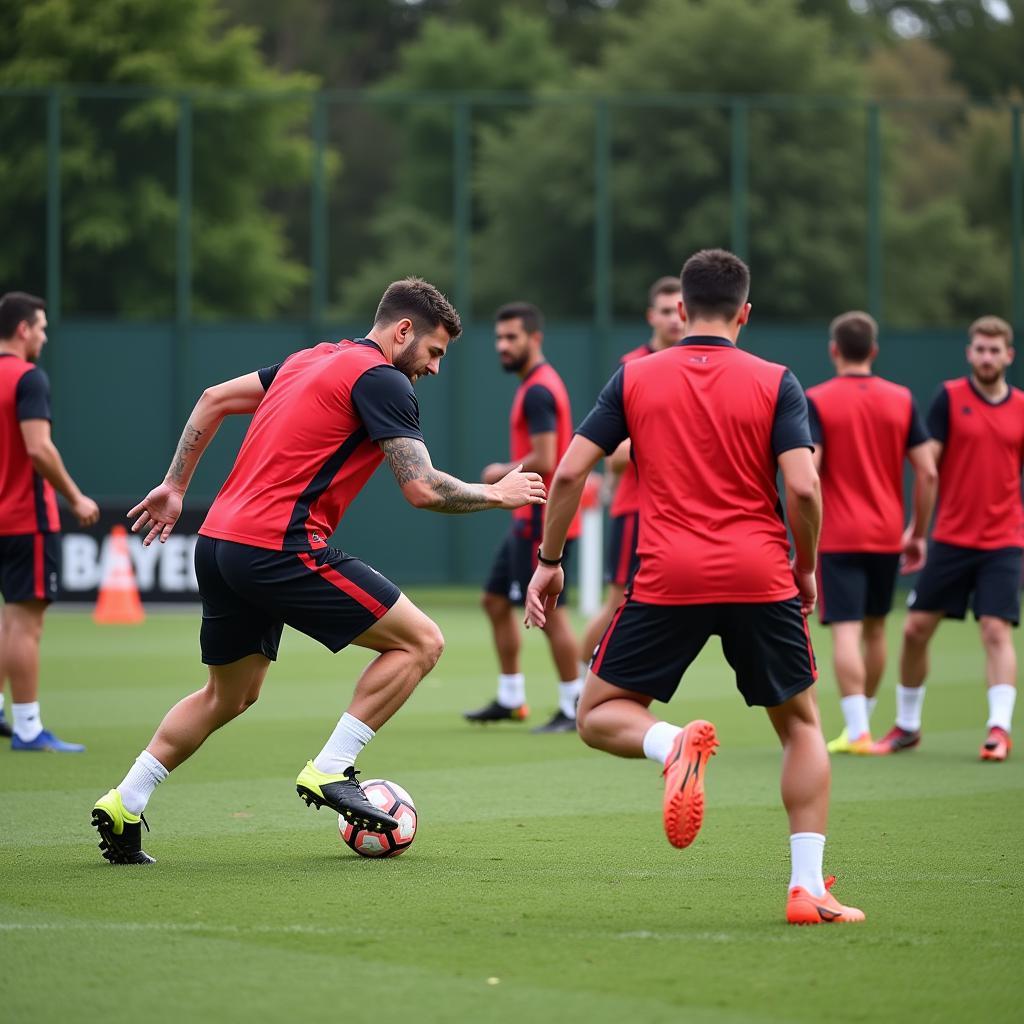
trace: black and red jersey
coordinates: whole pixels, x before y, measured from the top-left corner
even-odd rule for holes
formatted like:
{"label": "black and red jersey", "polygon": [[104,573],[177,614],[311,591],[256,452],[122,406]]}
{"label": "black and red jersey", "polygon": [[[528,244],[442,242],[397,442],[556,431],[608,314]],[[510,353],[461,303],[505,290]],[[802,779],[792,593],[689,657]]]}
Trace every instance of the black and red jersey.
{"label": "black and red jersey", "polygon": [[812,441],[823,448],[821,475],[823,517],[819,550],[824,553],[898,553],[901,548],[901,540],[906,521],[903,492],[903,468],[906,451],[929,440],[909,389],[874,375],[846,374],[807,389]]}
{"label": "black and red jersey", "polygon": [[323,548],[357,494],[385,457],[376,442],[393,437],[421,438],[418,404],[409,379],[388,361],[379,347],[368,339],[320,344],[293,354],[280,364],[258,371],[268,392],[255,412],[233,468],[215,500],[199,532],[203,535],[273,550],[306,551]]}
{"label": "black and red jersey", "polygon": [[[617,517],[637,512],[639,508],[638,481],[635,464],[630,460],[620,475],[610,509],[610,516]],[[653,354],[654,350],[648,342],[626,353],[620,358],[620,364],[623,365],[634,360]]]}
{"label": "black and red jersey", "polygon": [[[556,436],[556,465],[569,445],[573,432],[572,414],[568,393],[561,378],[549,363],[541,362],[528,373],[519,384],[513,400],[510,415],[510,457],[513,463],[522,463],[533,451],[531,437],[536,434],[554,432]],[[527,505],[514,510],[513,516],[522,531],[537,541],[541,539],[544,505]],[[567,537],[573,538],[579,535],[579,517],[575,517]],[[553,472],[543,477],[546,488],[550,488]]]}
{"label": "black and red jersey", "polygon": [[932,534],[934,540],[948,544],[986,550],[1024,545],[1024,511],[1021,498],[1021,466],[1024,455],[1024,392],[1012,386],[1003,400],[994,403],[988,400],[968,377],[944,382],[930,407],[926,423],[932,437],[944,445],[939,465],[938,511]]}
{"label": "black and red jersey", "polygon": [[631,589],[636,602],[664,605],[675,604],[776,602],[798,594],[789,564],[789,543],[776,485],[777,455],[797,447],[811,447],[805,396],[792,372],[744,352],[724,338],[692,336],[670,348],[619,367],[577,432],[610,453],[629,436],[639,481],[639,567]]}
{"label": "black and red jersey", "polygon": [[13,535],[60,532],[60,522],[55,493],[51,484],[36,471],[28,455],[20,425],[22,421],[37,419],[52,420],[49,382],[44,370],[12,353],[1,353],[0,358],[0,535]]}

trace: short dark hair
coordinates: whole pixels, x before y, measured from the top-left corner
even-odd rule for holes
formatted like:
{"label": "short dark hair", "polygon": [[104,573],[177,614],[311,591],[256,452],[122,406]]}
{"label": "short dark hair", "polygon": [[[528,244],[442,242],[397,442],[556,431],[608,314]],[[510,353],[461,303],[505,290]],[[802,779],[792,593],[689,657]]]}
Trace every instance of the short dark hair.
{"label": "short dark hair", "polygon": [[974,321],[969,328],[968,336],[971,340],[975,334],[981,334],[987,337],[1004,337],[1007,347],[1011,347],[1013,343],[1013,331],[1011,325],[1001,318],[993,315],[985,315]]}
{"label": "short dark hair", "polygon": [[462,333],[461,319],[456,309],[440,290],[433,285],[418,277],[407,277],[389,285],[380,301],[375,316],[374,325],[393,323],[404,318],[410,318],[417,332],[433,330],[442,325],[452,340]]}
{"label": "short dark hair", "polygon": [[531,303],[520,301],[505,304],[498,309],[495,314],[495,321],[499,322],[514,319],[521,319],[525,330],[529,333],[541,332],[544,328],[544,318],[540,309]]}
{"label": "short dark hair", "polygon": [[45,310],[46,306],[44,299],[22,292],[9,292],[0,299],[0,339],[7,340],[13,337],[20,323],[26,320],[31,326],[35,321],[37,313]]}
{"label": "short dark hair", "polygon": [[750,270],[739,257],[728,251],[720,249],[706,249],[693,254],[684,264],[681,275],[681,289],[685,308],[689,319],[705,318],[731,320],[747,300],[750,284]]}
{"label": "short dark hair", "polygon": [[654,307],[659,296],[665,295],[678,294],[681,292],[681,283],[679,278],[674,276],[664,276],[655,281],[650,287],[648,295],[648,308]]}
{"label": "short dark hair", "polygon": [[830,324],[830,337],[836,344],[840,356],[850,362],[864,362],[870,358],[878,337],[878,327],[874,318],[864,311],[849,311],[835,318]]}

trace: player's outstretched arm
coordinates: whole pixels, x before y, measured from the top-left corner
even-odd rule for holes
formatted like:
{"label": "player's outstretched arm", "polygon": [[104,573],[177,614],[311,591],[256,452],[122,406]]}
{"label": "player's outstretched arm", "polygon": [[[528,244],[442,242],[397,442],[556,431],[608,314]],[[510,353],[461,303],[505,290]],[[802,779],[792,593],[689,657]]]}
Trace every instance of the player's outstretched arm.
{"label": "player's outstretched arm", "polygon": [[462,514],[491,509],[514,509],[527,504],[544,504],[545,490],[542,479],[537,473],[523,472],[521,465],[515,466],[497,482],[489,484],[468,483],[434,468],[425,444],[417,438],[398,437],[382,439],[379,443],[406,500],[415,507],[448,514]]}
{"label": "player's outstretched arm", "polygon": [[818,542],[821,524],[821,491],[819,478],[814,466],[811,450],[805,448],[795,448],[781,453],[778,457],[778,464],[782,473],[786,494],[787,517],[793,536],[795,551],[793,570],[795,580],[800,592],[801,610],[804,615],[810,615],[816,603],[817,591],[815,576]]}
{"label": "player's outstretched arm", "polygon": [[128,512],[128,518],[136,518],[131,531],[144,533],[143,545],[147,546],[157,539],[162,543],[166,541],[180,515],[183,497],[201,457],[226,415],[253,413],[267,392],[258,373],[253,372],[206,389],[196,404],[182,433],[164,481]]}

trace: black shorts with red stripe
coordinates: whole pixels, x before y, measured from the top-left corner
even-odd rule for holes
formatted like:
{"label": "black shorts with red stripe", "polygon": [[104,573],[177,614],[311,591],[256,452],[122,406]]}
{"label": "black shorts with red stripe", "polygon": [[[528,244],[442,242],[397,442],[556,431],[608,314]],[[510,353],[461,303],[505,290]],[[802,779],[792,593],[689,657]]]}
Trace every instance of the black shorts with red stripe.
{"label": "black shorts with red stripe", "polygon": [[7,604],[36,600],[50,602],[56,599],[61,568],[61,535],[57,533],[37,533],[0,536],[0,593]]}
{"label": "black shorts with red stripe", "polygon": [[610,534],[606,580],[610,583],[623,588],[627,587],[632,580],[638,567],[637,542],[639,519],[638,511],[610,517]]}
{"label": "black shorts with red stripe", "polygon": [[685,605],[652,605],[627,599],[615,614],[596,652],[590,668],[602,681],[666,702],[672,698],[682,677],[712,635],[719,635],[724,655],[735,673],[736,685],[749,706],[777,706],[812,685],[818,673],[806,620],[796,597],[785,601],[766,603],[728,603]]}
{"label": "black shorts with red stripe", "polygon": [[313,552],[281,552],[200,535],[195,549],[195,567],[204,610],[200,640],[203,664],[226,665],[251,654],[260,654],[275,661],[285,623],[337,653],[378,621],[397,601],[401,592],[391,581],[358,559],[330,547]]}

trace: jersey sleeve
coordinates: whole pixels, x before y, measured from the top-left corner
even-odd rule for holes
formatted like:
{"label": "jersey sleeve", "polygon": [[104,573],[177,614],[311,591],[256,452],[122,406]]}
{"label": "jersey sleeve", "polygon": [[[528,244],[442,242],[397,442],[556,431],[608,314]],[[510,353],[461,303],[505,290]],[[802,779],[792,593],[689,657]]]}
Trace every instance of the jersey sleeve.
{"label": "jersey sleeve", "polygon": [[536,384],[528,388],[523,398],[523,412],[526,419],[530,435],[552,432],[556,431],[557,425],[556,405],[554,396],[548,388],[541,384]]}
{"label": "jersey sleeve", "polygon": [[389,365],[378,365],[362,374],[351,389],[352,400],[371,440],[377,441],[389,438],[404,437],[423,440],[419,419],[419,406],[410,381],[402,372]]}
{"label": "jersey sleeve", "polygon": [[283,363],[283,361],[276,364],[262,368],[257,371],[260,381],[265,391],[269,390],[271,385]]}
{"label": "jersey sleeve", "polygon": [[623,398],[624,368],[620,366],[602,390],[593,408],[583,421],[576,429],[576,433],[601,447],[606,453],[611,454],[628,436]]}
{"label": "jersey sleeve", "polygon": [[784,373],[780,382],[772,431],[772,441],[773,451],[776,456],[793,449],[806,447],[814,449],[809,423],[808,403],[802,388],[794,374],[788,368]]}
{"label": "jersey sleeve", "polygon": [[931,403],[927,416],[927,429],[931,438],[945,444],[948,438],[949,416],[949,397],[945,386],[940,386]]}
{"label": "jersey sleeve", "polygon": [[823,431],[819,414],[813,398],[809,395],[805,395],[807,406],[809,431],[812,442],[817,447],[823,444]]}
{"label": "jersey sleeve", "polygon": [[930,439],[928,431],[925,426],[920,414],[916,401],[911,397],[911,414],[906,447],[908,450],[918,446],[926,442]]}
{"label": "jersey sleeve", "polygon": [[34,367],[24,374],[19,380],[16,386],[16,414],[19,421],[34,419],[52,420],[49,380],[45,372],[39,367]]}

